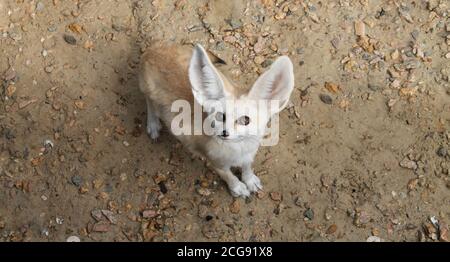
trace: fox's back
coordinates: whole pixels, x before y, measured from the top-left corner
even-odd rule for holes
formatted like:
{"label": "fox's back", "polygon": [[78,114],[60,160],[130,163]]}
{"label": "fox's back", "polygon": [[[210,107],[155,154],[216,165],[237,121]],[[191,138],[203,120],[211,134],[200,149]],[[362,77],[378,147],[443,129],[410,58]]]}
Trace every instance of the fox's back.
{"label": "fox's back", "polygon": [[153,101],[161,106],[170,106],[173,101],[181,99],[193,102],[193,97],[190,85],[188,74],[189,61],[192,54],[192,47],[186,46],[171,44],[153,43],[143,55],[141,61],[140,89],[144,93]]}

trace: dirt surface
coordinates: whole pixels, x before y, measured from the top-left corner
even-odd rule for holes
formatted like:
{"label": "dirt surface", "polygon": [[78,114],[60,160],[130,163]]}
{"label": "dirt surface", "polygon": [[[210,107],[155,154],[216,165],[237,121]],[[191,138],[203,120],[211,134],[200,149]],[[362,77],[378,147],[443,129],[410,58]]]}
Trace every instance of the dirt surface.
{"label": "dirt surface", "polygon": [[[450,33],[449,2],[444,0],[419,1],[270,1],[217,1],[21,0],[1,0],[0,8],[0,241],[64,241],[74,235],[70,240],[99,241],[446,241],[450,211]],[[152,143],[145,132],[145,100],[138,90],[136,72],[140,54],[151,41],[160,39],[182,43],[200,43],[227,62],[227,71],[242,88],[248,88],[276,57],[286,53],[294,63],[296,84],[289,108],[281,113],[281,138],[278,146],[261,148],[253,166],[264,184],[264,191],[247,200],[232,198],[223,182],[207,168],[206,164],[190,156],[165,129],[159,143]]]}

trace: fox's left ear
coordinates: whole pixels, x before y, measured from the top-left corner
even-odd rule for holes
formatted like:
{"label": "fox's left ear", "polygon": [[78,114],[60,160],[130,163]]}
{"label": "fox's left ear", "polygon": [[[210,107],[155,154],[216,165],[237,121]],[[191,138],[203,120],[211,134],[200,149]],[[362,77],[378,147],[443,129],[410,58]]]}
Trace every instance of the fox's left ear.
{"label": "fox's left ear", "polygon": [[224,88],[224,83],[216,69],[210,60],[208,54],[205,50],[201,45],[196,45],[193,52],[189,67],[189,78],[192,88],[193,95],[197,102],[208,110],[211,105],[211,102],[220,100],[226,97],[227,94]]}
{"label": "fox's left ear", "polygon": [[251,89],[248,95],[249,99],[262,100],[278,100],[279,104],[278,110],[270,112],[273,114],[277,113],[283,110],[287,105],[289,101],[290,96],[294,88],[294,80],[293,65],[290,59],[286,56],[281,56],[271,65],[270,69],[261,75],[257,80]]}

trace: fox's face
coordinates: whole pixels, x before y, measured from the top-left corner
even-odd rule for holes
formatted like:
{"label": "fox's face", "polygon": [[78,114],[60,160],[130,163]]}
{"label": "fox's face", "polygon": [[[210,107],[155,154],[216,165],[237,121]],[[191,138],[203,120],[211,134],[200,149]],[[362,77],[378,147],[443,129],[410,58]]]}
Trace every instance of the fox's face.
{"label": "fox's face", "polygon": [[204,128],[206,133],[218,139],[231,142],[242,141],[248,139],[258,139],[264,135],[268,123],[272,116],[278,113],[285,108],[294,87],[294,81],[293,66],[289,58],[285,56],[278,58],[272,65],[269,70],[260,76],[248,93],[237,97],[234,95],[233,88],[230,83],[213,65],[203,47],[197,45],[194,50],[189,69],[189,76],[195,101],[200,104],[208,115],[204,122]]}

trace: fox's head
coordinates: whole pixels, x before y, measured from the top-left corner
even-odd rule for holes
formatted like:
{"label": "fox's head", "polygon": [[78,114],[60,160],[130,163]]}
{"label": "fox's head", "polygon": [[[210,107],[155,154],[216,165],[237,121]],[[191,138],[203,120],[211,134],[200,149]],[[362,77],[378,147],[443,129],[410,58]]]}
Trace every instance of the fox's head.
{"label": "fox's head", "polygon": [[240,141],[252,138],[261,138],[265,133],[268,124],[271,118],[285,108],[288,103],[289,99],[294,87],[294,80],[293,65],[290,59],[286,56],[282,56],[277,59],[266,72],[261,75],[247,93],[238,95],[234,86],[228,81],[224,75],[220,73],[212,63],[207,53],[202,46],[196,45],[193,52],[189,67],[189,77],[194,97],[197,103],[201,105],[208,116],[206,118],[204,122],[204,128],[206,133],[218,139],[230,142]]}

